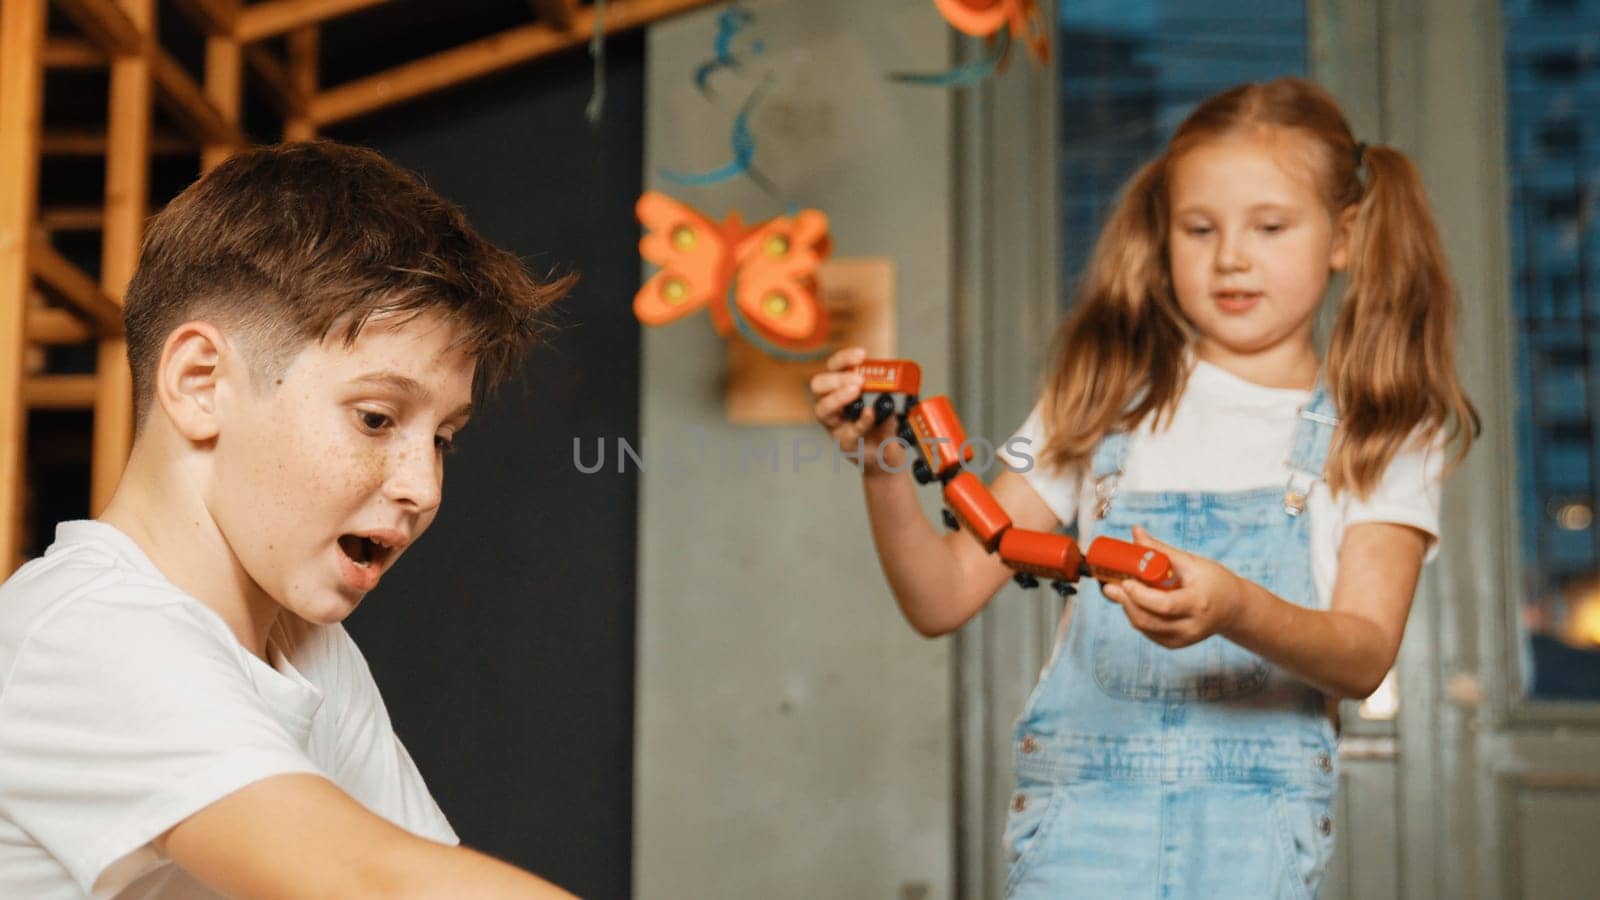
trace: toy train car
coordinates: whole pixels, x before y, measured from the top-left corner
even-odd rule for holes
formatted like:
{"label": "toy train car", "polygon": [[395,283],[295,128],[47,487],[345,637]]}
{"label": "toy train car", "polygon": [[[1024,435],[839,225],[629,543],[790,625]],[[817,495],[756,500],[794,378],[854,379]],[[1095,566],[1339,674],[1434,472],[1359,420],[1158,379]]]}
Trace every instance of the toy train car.
{"label": "toy train car", "polygon": [[[863,376],[862,394],[842,410],[842,416],[849,421],[858,420],[864,411],[867,397],[874,394],[873,404],[874,422],[880,422],[892,415],[906,416],[917,404],[921,383],[921,370],[917,363],[907,360],[884,360],[868,359],[856,366],[853,370]],[[895,403],[896,394],[904,398],[903,405],[897,409]]]}
{"label": "toy train car", "polygon": [[[954,518],[958,526],[965,526],[984,548],[986,552],[993,553],[999,546],[1003,536],[1012,530],[1009,516],[973,473],[963,470],[944,485],[943,494],[948,506],[947,510]],[[947,517],[947,526],[951,523]]]}
{"label": "toy train car", "polygon": [[1022,587],[1031,589],[1038,586],[1040,579],[1046,579],[1059,594],[1067,596],[1075,592],[1072,585],[1084,572],[1084,559],[1076,541],[1067,535],[1012,528],[1005,532],[997,546],[1001,560],[1015,571],[1014,580]]}
{"label": "toy train car", "polygon": [[[915,362],[904,360],[865,360],[854,369],[863,376],[862,395],[845,408],[843,415],[853,422],[863,414],[867,396],[876,395],[872,405],[876,422],[893,415],[901,419],[897,435],[918,453],[912,471],[918,483],[941,482],[946,506],[942,513],[945,525],[952,531],[966,529],[988,553],[998,553],[1002,562],[1015,571],[1015,580],[1025,588],[1037,587],[1041,579],[1048,579],[1053,588],[1064,595],[1071,594],[1078,578],[1087,575],[1103,582],[1133,578],[1158,589],[1175,589],[1180,581],[1164,553],[1104,535],[1093,540],[1086,555],[1071,536],[1014,528],[1011,519],[977,476],[962,467],[976,455],[948,397],[939,396],[920,401],[921,369]],[[904,396],[904,405],[896,409],[894,396]]]}
{"label": "toy train car", "polygon": [[1179,579],[1166,555],[1151,548],[1107,537],[1098,537],[1091,543],[1084,561],[1088,572],[1098,580],[1105,581],[1133,578],[1158,589],[1172,589],[1179,586]]}
{"label": "toy train car", "polygon": [[1025,588],[1036,587],[1040,579],[1048,579],[1058,592],[1069,595],[1072,582],[1085,575],[1104,582],[1133,578],[1158,589],[1177,588],[1179,581],[1166,555],[1156,550],[1103,535],[1092,541],[1087,554],[1081,552],[1076,542],[1070,536],[1011,528],[1001,538],[997,547],[1001,560],[1017,572],[1015,579]]}
{"label": "toy train car", "polygon": [[963,463],[974,460],[975,452],[948,398],[942,395],[916,403],[905,417],[905,427],[900,437],[920,450],[920,458],[913,465],[913,474],[919,483],[926,484],[935,480],[948,482]]}

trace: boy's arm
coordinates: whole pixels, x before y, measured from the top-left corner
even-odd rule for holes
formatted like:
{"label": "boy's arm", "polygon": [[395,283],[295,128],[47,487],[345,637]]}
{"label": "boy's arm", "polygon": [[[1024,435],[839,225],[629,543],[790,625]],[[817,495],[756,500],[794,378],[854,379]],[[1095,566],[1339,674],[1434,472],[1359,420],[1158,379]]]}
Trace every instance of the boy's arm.
{"label": "boy's arm", "polygon": [[197,811],[154,841],[157,848],[199,880],[223,894],[237,898],[391,898],[457,896],[521,898],[567,898],[573,895],[520,869],[477,852],[422,839],[373,814],[326,779],[314,775],[290,774],[268,778],[243,788]]}

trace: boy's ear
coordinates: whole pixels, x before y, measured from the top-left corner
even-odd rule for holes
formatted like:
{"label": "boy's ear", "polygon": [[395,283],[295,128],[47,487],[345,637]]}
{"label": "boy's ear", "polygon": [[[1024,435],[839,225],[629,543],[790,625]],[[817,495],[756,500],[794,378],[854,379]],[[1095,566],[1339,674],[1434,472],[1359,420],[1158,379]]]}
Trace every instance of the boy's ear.
{"label": "boy's ear", "polygon": [[1332,248],[1330,256],[1330,268],[1335,271],[1343,271],[1347,269],[1350,261],[1350,255],[1353,247],[1355,222],[1359,209],[1357,204],[1351,204],[1344,209],[1334,221],[1334,228]]}
{"label": "boy's ear", "polygon": [[227,342],[216,327],[204,321],[184,322],[169,334],[159,361],[155,381],[155,398],[179,432],[191,441],[207,441],[216,437],[220,427],[216,404],[218,383]]}

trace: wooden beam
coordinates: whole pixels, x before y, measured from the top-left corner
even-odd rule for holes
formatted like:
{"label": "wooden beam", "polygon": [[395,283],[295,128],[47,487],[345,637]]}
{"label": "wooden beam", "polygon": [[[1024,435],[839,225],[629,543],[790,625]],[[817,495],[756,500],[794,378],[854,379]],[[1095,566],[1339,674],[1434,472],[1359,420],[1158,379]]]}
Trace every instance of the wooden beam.
{"label": "wooden beam", "polygon": [[[590,39],[594,20],[594,9],[586,7],[575,12],[573,29],[561,30],[544,21],[523,26],[369,76],[317,94],[310,103],[311,118],[319,127],[339,122],[584,43]],[[655,20],[711,4],[714,0],[608,0],[604,14],[604,27],[608,34],[633,29]]]}
{"label": "wooden beam", "polygon": [[23,383],[23,399],[27,408],[38,410],[84,410],[94,407],[97,388],[97,377],[93,375],[40,375],[25,379]]}
{"label": "wooden beam", "polygon": [[[44,134],[41,141],[41,153],[46,156],[101,156],[105,154],[109,145],[107,133],[83,130],[53,130]],[[186,136],[172,133],[163,133],[151,137],[150,152],[158,156],[177,156],[194,155],[200,151],[195,142]]]}
{"label": "wooden beam", "polygon": [[285,65],[262,46],[252,45],[243,48],[244,57],[250,71],[265,89],[265,98],[280,116],[287,118],[305,106],[306,98],[295,96]]}
{"label": "wooden beam", "polygon": [[207,36],[227,36],[232,34],[236,27],[241,11],[240,0],[174,0],[174,5]]}
{"label": "wooden beam", "polygon": [[56,5],[66,13],[84,33],[91,43],[108,56],[138,55],[144,50],[144,35],[129,17],[111,0],[56,0]]}
{"label": "wooden beam", "polygon": [[233,34],[243,43],[250,43],[389,2],[389,0],[273,0],[243,8]]}
{"label": "wooden beam", "polygon": [[48,39],[44,52],[44,62],[47,68],[66,69],[86,69],[103,68],[106,64],[107,58],[105,53],[89,41],[75,38],[56,37]]}
{"label": "wooden beam", "polygon": [[178,123],[199,142],[243,146],[248,141],[207,99],[203,91],[169,52],[146,37],[154,31],[141,26],[111,0],[58,0],[59,4],[84,31],[92,43],[109,56],[148,56],[152,75],[159,90],[159,99]]}
{"label": "wooden beam", "polygon": [[[195,136],[210,143],[237,140],[237,130],[230,127],[167,52],[151,41],[141,57],[113,60],[108,134],[111,140],[106,159],[105,220],[100,271],[100,291],[120,312],[125,291],[136,267],[148,204],[152,94],[158,85],[181,126],[191,127]],[[90,516],[98,516],[110,501],[132,448],[132,413],[131,380],[119,314],[117,330],[103,332],[97,349],[90,484]],[[118,0],[119,4],[145,35],[157,35],[157,0]]]}
{"label": "wooden beam", "polygon": [[27,311],[25,317],[25,339],[30,343],[49,345],[75,345],[87,343],[95,337],[92,329],[79,318],[64,310],[52,308],[34,308]]}
{"label": "wooden beam", "polygon": [[316,94],[319,81],[320,30],[316,27],[306,27],[291,33],[288,39],[288,66],[289,94],[294,106],[285,119],[283,139],[287,141],[306,141],[315,139],[318,132],[317,124],[309,115],[309,99]]}
{"label": "wooden beam", "polygon": [[47,17],[46,0],[5,0],[0,5],[0,123],[0,573],[9,575],[21,561],[23,525],[24,458],[27,419],[22,394],[25,349],[24,320],[32,285],[29,255],[38,195],[39,144],[41,136],[44,74],[43,61]]}
{"label": "wooden beam", "polygon": [[[282,64],[264,47],[256,45],[244,49],[245,60],[251,71],[265,89],[265,98],[280,116],[287,117],[293,108],[289,82]],[[46,67],[61,69],[93,69],[107,67],[106,54],[86,40],[71,38],[52,38],[47,43],[45,54]],[[175,148],[168,144],[169,135],[158,135],[153,139],[152,152],[159,154],[176,153]],[[53,135],[46,135],[46,155],[50,155]],[[202,0],[202,2],[222,2],[222,0]],[[194,152],[192,141],[187,152]]]}
{"label": "wooden beam", "polygon": [[[243,63],[240,43],[229,34],[209,36],[206,41],[205,95],[228,124],[236,129],[240,121],[243,93]],[[206,173],[239,150],[237,145],[207,143],[202,153],[201,170]]]}
{"label": "wooden beam", "polygon": [[119,302],[106,294],[94,280],[42,239],[35,238],[30,247],[29,254],[33,276],[54,295],[67,302],[92,322],[99,333],[117,335],[122,334],[122,310]]}
{"label": "wooden beam", "polygon": [[198,141],[207,144],[241,147],[249,143],[245,137],[207,98],[205,94],[171,54],[159,47],[152,47],[150,55],[151,74],[159,91],[158,98],[177,123]]}
{"label": "wooden beam", "polygon": [[102,207],[63,206],[42,208],[38,214],[37,227],[48,235],[56,232],[99,231],[103,227],[104,211]]}
{"label": "wooden beam", "polygon": [[559,30],[569,30],[574,26],[577,0],[531,0],[531,4],[539,17]]}

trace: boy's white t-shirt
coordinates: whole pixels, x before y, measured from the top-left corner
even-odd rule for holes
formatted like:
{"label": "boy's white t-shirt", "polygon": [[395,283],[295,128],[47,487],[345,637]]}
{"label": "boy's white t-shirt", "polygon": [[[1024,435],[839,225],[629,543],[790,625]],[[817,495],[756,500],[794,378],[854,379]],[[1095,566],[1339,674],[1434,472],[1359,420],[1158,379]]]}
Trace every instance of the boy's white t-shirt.
{"label": "boy's white t-shirt", "polygon": [[[1168,428],[1153,432],[1149,419],[1132,432],[1119,491],[1138,492],[1173,491],[1231,492],[1266,487],[1287,487],[1290,471],[1288,463],[1300,410],[1310,399],[1311,391],[1263,387],[1204,361],[1196,361]],[[1319,606],[1329,607],[1344,530],[1358,523],[1381,522],[1412,526],[1430,536],[1428,559],[1436,555],[1444,454],[1438,445],[1422,448],[1408,447],[1393,458],[1375,489],[1363,500],[1347,489],[1334,498],[1325,482],[1319,480],[1306,500],[1311,532],[1311,558]],[[1094,536],[1096,496],[1083,470],[1052,471],[1041,462],[1048,432],[1037,405],[1007,446],[1022,452],[1000,450],[1013,468],[1033,467],[1022,475],[1065,526],[1078,521],[1083,544]]]}
{"label": "boy's white t-shirt", "polygon": [[420,836],[452,845],[459,842],[396,734],[363,656],[341,625],[315,626],[286,614],[269,639],[271,667],[244,648],[218,615],[168,581],[129,536],[103,522],[81,521],[59,524],[54,545],[0,586],[0,896],[46,900],[86,897],[183,898],[216,896],[158,854],[149,842],[198,810],[256,781],[291,772],[325,776],[375,813]]}

